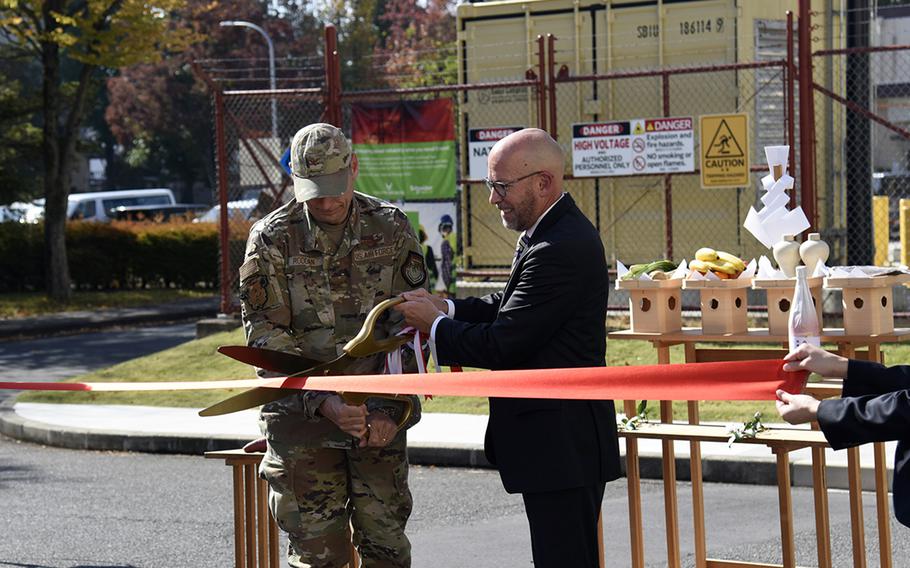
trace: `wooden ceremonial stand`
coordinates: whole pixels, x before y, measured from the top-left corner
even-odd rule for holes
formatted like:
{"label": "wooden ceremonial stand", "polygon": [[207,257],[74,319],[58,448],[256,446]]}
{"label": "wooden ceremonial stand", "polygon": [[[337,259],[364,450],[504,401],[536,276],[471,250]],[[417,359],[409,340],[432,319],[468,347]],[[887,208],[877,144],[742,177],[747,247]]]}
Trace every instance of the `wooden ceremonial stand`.
{"label": "wooden ceremonial stand", "polygon": [[[777,457],[779,502],[783,564],[752,564],[707,558],[700,441],[726,442],[729,436],[724,427],[699,425],[698,401],[688,401],[687,424],[673,424],[672,401],[660,401],[661,424],[644,424],[640,429],[620,433],[626,440],[627,472],[633,568],[644,567],[640,482],[637,439],[642,438],[661,439],[662,453],[668,567],[680,567],[680,559],[674,440],[690,441],[690,471],[692,488],[694,537],[696,566],[711,568],[795,566],[795,549],[791,510],[789,452],[806,447],[812,448],[813,475],[819,567],[831,567],[831,561],[824,451],[828,444],[820,432],[795,429],[773,429],[741,442],[766,445]],[[659,365],[670,363],[670,346],[684,345],[686,363],[766,359],[782,359],[787,349],[736,348],[737,344],[764,343],[786,347],[787,337],[770,335],[766,329],[749,329],[746,333],[726,334],[706,334],[697,328],[685,328],[677,332],[663,333],[638,333],[628,330],[608,333],[609,340],[635,340],[651,342],[657,351]],[[910,341],[910,329],[900,329],[875,337],[847,335],[840,329],[825,329],[821,342],[837,344],[837,353],[847,357],[881,361],[881,343]],[[880,552],[883,566],[892,566],[887,476],[884,443],[875,445],[875,479]],[[854,559],[854,566],[865,566],[864,526],[862,519],[862,487],[858,448],[848,450],[848,471]],[[840,396],[840,380],[828,380],[808,385],[806,392],[818,398]],[[732,348],[704,348],[696,345],[703,342],[731,344]],[[624,401],[624,412],[630,416],[635,415],[635,401]]]}
{"label": "wooden ceremonial stand", "polygon": [[[700,442],[705,441],[725,442],[730,436],[723,427],[700,425],[698,401],[687,401],[687,424],[674,424],[672,401],[660,401],[660,424],[644,424],[638,429],[619,433],[626,439],[627,469],[632,567],[644,567],[638,438],[661,439],[668,567],[679,568],[680,558],[674,441],[685,440],[690,442],[690,469],[692,489],[695,556],[697,568],[796,567],[790,483],[789,452],[811,447],[818,561],[820,568],[832,567],[825,459],[826,441],[813,423],[813,430],[787,429],[768,430],[741,442],[766,445],[774,454],[777,462],[780,527],[783,564],[758,564],[707,558]],[[632,329],[608,333],[608,339],[649,341],[657,351],[658,364],[670,364],[670,347],[683,344],[686,363],[783,358],[788,349],[786,322],[790,303],[781,301],[792,294],[794,281],[753,281],[754,288],[768,290],[769,304],[770,329],[747,329],[745,284],[732,280],[720,281],[684,280],[681,287],[699,289],[702,312],[702,328],[680,328],[673,319],[667,326],[653,314],[641,319],[642,306],[663,305],[663,298],[657,296],[668,284],[639,286],[621,280],[616,287],[629,289]],[[910,274],[871,278],[824,278],[824,287],[842,289],[845,329],[823,329],[821,342],[837,344],[836,352],[842,356],[882,362],[881,343],[910,341],[910,329],[893,329],[892,286],[910,281]],[[881,567],[890,568],[892,564],[887,475],[884,443],[875,443],[874,448],[874,474]],[[865,539],[862,509],[862,482],[858,448],[850,448],[847,454],[854,568],[866,568]],[[819,399],[840,396],[842,385],[838,379],[809,384],[805,391]],[[626,416],[636,415],[636,401],[623,401]],[[821,306],[820,282],[812,282],[815,304]],[[779,349],[741,348],[750,343],[778,345]],[[704,348],[697,343],[729,343],[733,348]]]}
{"label": "wooden ceremonial stand", "polygon": [[205,457],[211,459],[223,459],[227,465],[232,467],[233,481],[234,535],[235,568],[279,568],[281,561],[279,550],[279,536],[277,527],[268,510],[268,487],[266,482],[258,477],[258,466],[263,456],[263,453],[248,453],[240,449],[206,452]]}
{"label": "wooden ceremonial stand", "polygon": [[[281,556],[279,552],[279,536],[277,524],[270,514],[268,506],[268,483],[258,476],[258,467],[264,455],[260,452],[248,453],[241,449],[206,452],[205,457],[209,459],[223,459],[226,465],[231,466],[233,471],[234,546],[235,568],[278,568],[281,564]],[[347,568],[358,568],[360,564],[356,550],[352,544],[350,550],[351,558]]]}

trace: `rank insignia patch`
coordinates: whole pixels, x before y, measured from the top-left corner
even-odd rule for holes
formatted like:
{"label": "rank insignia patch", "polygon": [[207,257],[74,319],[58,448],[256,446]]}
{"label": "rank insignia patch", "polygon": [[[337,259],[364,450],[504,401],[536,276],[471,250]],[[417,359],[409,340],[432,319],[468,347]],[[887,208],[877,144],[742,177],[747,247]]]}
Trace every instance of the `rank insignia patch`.
{"label": "rank insignia patch", "polygon": [[422,285],[425,281],[427,276],[425,267],[424,260],[418,253],[411,251],[401,269],[401,274],[409,286],[416,287]]}

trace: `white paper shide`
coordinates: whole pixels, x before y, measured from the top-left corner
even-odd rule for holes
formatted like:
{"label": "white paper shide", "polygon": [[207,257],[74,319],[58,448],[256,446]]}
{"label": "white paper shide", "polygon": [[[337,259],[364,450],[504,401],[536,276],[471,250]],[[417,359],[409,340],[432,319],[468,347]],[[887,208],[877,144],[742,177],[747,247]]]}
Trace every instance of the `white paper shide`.
{"label": "white paper shide", "polygon": [[791,197],[786,191],[794,188],[794,178],[788,175],[788,164],[789,146],[767,146],[765,151],[770,173],[761,179],[763,189],[766,193],[761,197],[762,207],[758,210],[751,206],[743,225],[746,229],[767,248],[771,249],[775,243],[783,240],[785,235],[798,235],[810,227],[809,221],[800,206],[791,210],[787,208]]}

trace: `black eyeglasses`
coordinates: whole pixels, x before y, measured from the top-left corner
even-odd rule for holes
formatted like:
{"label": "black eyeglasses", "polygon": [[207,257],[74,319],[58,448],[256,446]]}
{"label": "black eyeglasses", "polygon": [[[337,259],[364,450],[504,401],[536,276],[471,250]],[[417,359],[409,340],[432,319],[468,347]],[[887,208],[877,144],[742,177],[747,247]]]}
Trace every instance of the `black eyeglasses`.
{"label": "black eyeglasses", "polygon": [[499,197],[505,199],[508,191],[510,187],[521,181],[528,178],[546,172],[544,171],[536,171],[511,181],[506,182],[500,181],[495,181],[485,178],[483,180],[487,187],[491,191],[495,191]]}

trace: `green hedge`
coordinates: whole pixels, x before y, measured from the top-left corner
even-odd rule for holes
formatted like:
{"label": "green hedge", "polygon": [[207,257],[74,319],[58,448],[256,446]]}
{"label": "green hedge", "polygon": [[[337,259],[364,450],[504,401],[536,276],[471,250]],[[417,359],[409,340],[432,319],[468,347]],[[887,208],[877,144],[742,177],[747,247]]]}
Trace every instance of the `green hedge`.
{"label": "green hedge", "polygon": [[[66,229],[67,252],[72,284],[80,289],[101,289],[174,286],[185,288],[218,286],[218,232],[216,224],[175,221],[167,223],[116,222],[109,224],[89,222],[70,222]],[[44,242],[43,225],[1,223],[0,228],[0,292],[41,290],[44,286]]]}

